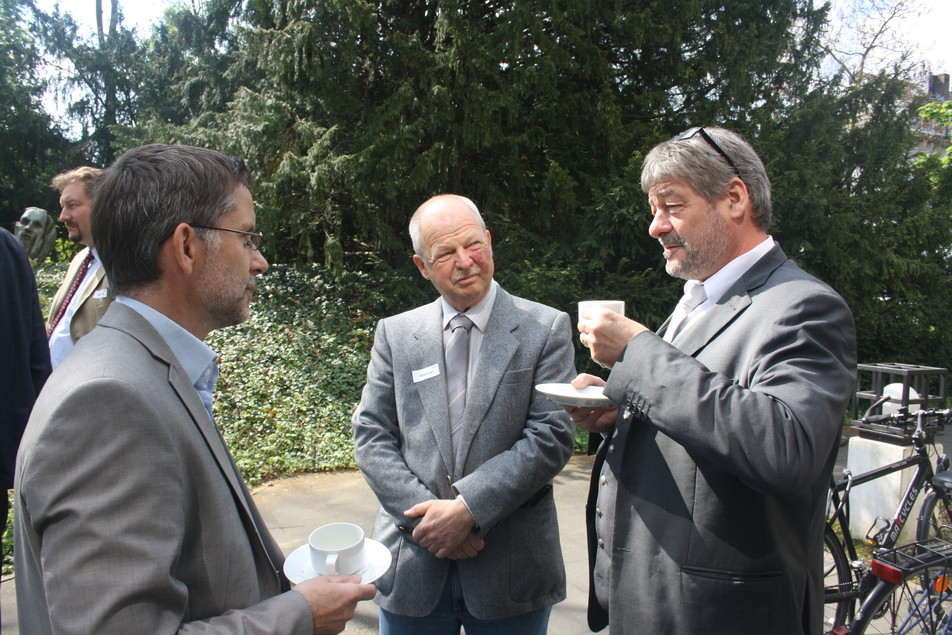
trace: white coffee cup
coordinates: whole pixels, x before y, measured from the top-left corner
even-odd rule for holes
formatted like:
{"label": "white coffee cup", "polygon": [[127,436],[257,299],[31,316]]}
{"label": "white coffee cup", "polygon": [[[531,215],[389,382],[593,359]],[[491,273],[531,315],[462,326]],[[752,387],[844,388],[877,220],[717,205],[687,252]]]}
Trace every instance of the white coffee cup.
{"label": "white coffee cup", "polygon": [[624,316],[625,310],[625,305],[624,301],[610,300],[592,300],[590,301],[580,301],[578,304],[578,312],[579,320],[581,320],[582,313],[585,309],[592,308],[604,308],[610,310]]}
{"label": "white coffee cup", "polygon": [[362,528],[355,524],[344,522],[336,522],[318,528],[311,532],[308,539],[312,569],[319,575],[350,575],[358,572],[365,568],[364,533]]}

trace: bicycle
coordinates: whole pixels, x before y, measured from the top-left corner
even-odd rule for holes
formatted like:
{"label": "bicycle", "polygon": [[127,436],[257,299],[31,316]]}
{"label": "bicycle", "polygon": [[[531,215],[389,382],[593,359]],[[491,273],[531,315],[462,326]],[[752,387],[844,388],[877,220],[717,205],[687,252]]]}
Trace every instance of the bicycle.
{"label": "bicycle", "polygon": [[[844,478],[832,482],[828,501],[830,512],[824,536],[825,612],[824,618],[827,631],[837,634],[851,632],[843,629],[859,620],[856,609],[857,603],[863,599],[861,617],[869,616],[867,599],[882,579],[876,574],[882,572],[884,565],[876,559],[895,550],[901,531],[912,512],[914,504],[924,489],[928,487],[917,521],[916,542],[952,537],[952,522],[949,514],[952,507],[952,473],[947,473],[951,461],[945,453],[937,458],[934,471],[928,448],[932,445],[934,431],[952,419],[952,410],[927,409],[910,413],[905,406],[893,414],[873,415],[869,413],[890,399],[885,397],[872,405],[861,420],[866,425],[904,427],[915,421],[915,430],[911,435],[914,451],[909,457],[858,475],[844,469]],[[852,487],[866,483],[915,466],[916,471],[900,501],[892,520],[879,518],[865,537],[874,550],[874,558],[869,565],[858,556],[849,525],[849,495]],[[835,528],[838,524],[842,538],[838,537]]]}
{"label": "bicycle", "polygon": [[952,543],[942,538],[931,538],[898,548],[880,552],[873,558],[871,570],[879,579],[862,604],[851,626],[835,628],[832,635],[871,635],[875,634],[906,635],[946,635],[952,632],[952,595],[949,591],[952,583]]}

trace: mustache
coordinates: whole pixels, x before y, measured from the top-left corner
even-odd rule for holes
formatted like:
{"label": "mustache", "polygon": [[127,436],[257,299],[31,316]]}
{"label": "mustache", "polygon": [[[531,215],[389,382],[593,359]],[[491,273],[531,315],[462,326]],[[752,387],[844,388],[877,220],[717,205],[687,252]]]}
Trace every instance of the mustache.
{"label": "mustache", "polygon": [[659,241],[663,246],[685,246],[686,242],[683,238],[676,234],[672,232],[660,238]]}
{"label": "mustache", "polygon": [[[665,247],[675,246],[682,247],[686,247],[686,241],[674,232],[671,232],[659,238],[659,242]],[[664,250],[663,255],[665,261],[671,257],[671,252]]]}
{"label": "mustache", "polygon": [[459,271],[454,271],[450,281],[454,282],[454,283],[464,278],[471,276],[478,275],[482,273],[481,267],[475,265],[465,270]]}

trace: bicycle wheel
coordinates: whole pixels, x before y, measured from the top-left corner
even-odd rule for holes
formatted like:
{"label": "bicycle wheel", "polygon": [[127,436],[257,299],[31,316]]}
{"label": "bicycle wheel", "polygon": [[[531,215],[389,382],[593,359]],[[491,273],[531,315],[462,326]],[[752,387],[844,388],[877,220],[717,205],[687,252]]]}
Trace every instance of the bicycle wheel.
{"label": "bicycle wheel", "polygon": [[936,566],[909,573],[900,585],[881,580],[869,595],[857,614],[857,619],[849,630],[850,635],[947,635],[952,632],[952,596],[949,592],[950,588],[949,570],[944,566]]}
{"label": "bicycle wheel", "polygon": [[852,619],[855,607],[855,593],[853,587],[852,573],[846,553],[833,529],[827,525],[824,536],[824,632],[829,632],[834,628],[848,624]]}
{"label": "bicycle wheel", "polygon": [[928,493],[924,499],[917,523],[917,541],[922,541],[931,538],[941,538],[945,540],[952,540],[952,515],[950,511],[949,501],[934,490]]}

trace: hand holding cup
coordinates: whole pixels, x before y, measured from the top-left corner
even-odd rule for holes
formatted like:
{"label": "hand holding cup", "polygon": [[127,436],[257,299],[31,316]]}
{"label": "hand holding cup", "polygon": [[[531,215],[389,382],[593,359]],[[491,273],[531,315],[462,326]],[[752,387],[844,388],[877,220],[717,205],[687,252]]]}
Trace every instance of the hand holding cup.
{"label": "hand holding cup", "polygon": [[611,368],[621,354],[630,339],[647,328],[642,325],[624,317],[624,301],[584,301],[579,303],[579,318],[578,327],[581,343],[590,349],[592,359],[603,367]]}

